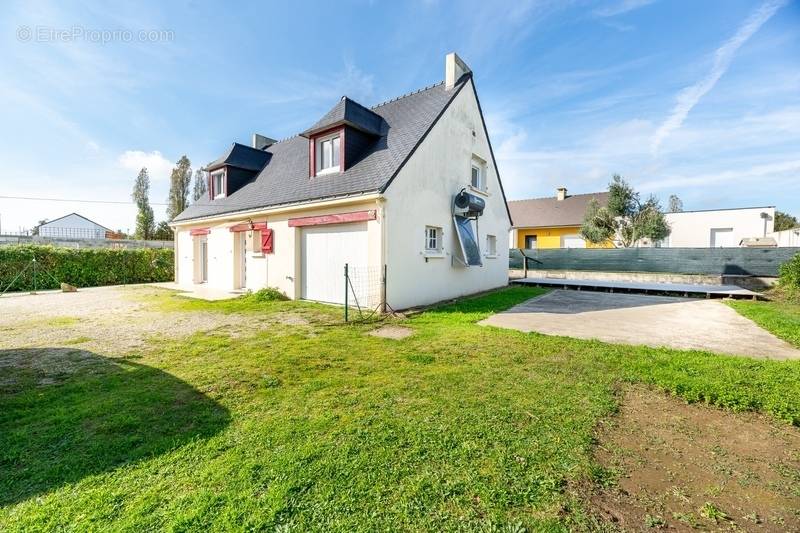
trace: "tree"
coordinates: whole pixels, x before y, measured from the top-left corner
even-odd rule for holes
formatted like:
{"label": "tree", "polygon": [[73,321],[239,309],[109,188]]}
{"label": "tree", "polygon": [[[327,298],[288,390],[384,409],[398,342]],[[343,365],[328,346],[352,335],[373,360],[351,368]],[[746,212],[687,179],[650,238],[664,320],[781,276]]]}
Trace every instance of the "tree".
{"label": "tree", "polygon": [[681,199],[677,195],[673,194],[674,195],[670,195],[668,203],[668,213],[674,213],[683,212],[683,204]]}
{"label": "tree", "polygon": [[35,236],[38,236],[40,227],[48,222],[48,219],[42,219],[38,221],[36,226],[31,230],[31,234]]}
{"label": "tree", "polygon": [[195,170],[194,180],[193,193],[192,197],[194,202],[198,201],[201,198],[207,193],[206,175],[204,171],[200,169]]}
{"label": "tree", "polygon": [[774,218],[774,231],[782,231],[788,229],[792,229],[796,227],[800,227],[800,221],[795,217],[787,213],[780,211],[776,211]]}
{"label": "tree", "polygon": [[135,181],[132,197],[137,206],[136,228],[133,236],[137,239],[141,239],[145,240],[152,239],[155,232],[155,222],[153,210],[149,203],[149,192],[150,182],[148,172],[146,168],[142,168]]}
{"label": "tree", "polygon": [[155,230],[153,238],[157,240],[171,241],[174,238],[172,229],[170,227],[167,221],[160,221]]}
{"label": "tree", "polygon": [[645,238],[655,241],[663,240],[671,233],[657,198],[651,195],[646,201],[642,202],[639,194],[621,177],[615,174],[609,186],[609,194],[608,205],[604,207],[594,200],[588,205],[580,233],[589,243],[600,244],[615,239],[623,247],[633,246]]}
{"label": "tree", "polygon": [[168,220],[171,221],[188,206],[188,197],[192,174],[191,167],[191,162],[184,154],[179,160],[171,173],[167,212]]}

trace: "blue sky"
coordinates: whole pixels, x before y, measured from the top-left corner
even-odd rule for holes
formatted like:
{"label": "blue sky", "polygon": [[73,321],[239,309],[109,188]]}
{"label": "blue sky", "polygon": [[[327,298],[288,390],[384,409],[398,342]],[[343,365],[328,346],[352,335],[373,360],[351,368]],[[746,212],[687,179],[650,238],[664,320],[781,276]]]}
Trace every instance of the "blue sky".
{"label": "blue sky", "polygon": [[[644,0],[472,2],[420,1],[214,3],[195,1],[117,3],[115,7],[91,2],[4,2],[0,31],[0,159],[5,167],[0,180],[0,195],[126,201],[139,167],[146,165],[152,174],[151,202],[166,202],[170,166],[185,153],[196,168],[218,157],[232,141],[247,142],[254,131],[278,139],[291,136],[315,121],[344,93],[368,106],[442,80],[445,54],[455,50],[472,67],[508,198],[515,199],[550,195],[561,184],[574,193],[603,190],[614,172],[621,174],[643,192],[657,194],[665,204],[669,194],[679,194],[687,210],[771,204],[800,216],[800,1],[738,0],[708,1]],[[135,212],[133,205],[0,199],[0,223],[8,231],[75,210],[111,228],[133,228]],[[165,218],[163,206],[155,206],[158,219]]]}

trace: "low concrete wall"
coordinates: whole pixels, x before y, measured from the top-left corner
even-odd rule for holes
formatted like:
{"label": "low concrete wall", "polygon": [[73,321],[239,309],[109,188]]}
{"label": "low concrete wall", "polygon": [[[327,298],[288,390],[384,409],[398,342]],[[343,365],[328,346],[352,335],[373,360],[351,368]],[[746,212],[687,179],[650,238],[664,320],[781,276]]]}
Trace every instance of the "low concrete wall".
{"label": "low concrete wall", "polygon": [[[769,277],[735,276],[707,275],[663,273],[637,272],[596,272],[569,270],[540,270],[528,269],[528,277],[555,279],[570,279],[616,281],[662,283],[703,284],[713,285],[726,284],[731,284],[754,290],[767,288],[775,284],[778,279]],[[524,271],[520,269],[509,269],[509,279],[519,279],[524,277]]]}

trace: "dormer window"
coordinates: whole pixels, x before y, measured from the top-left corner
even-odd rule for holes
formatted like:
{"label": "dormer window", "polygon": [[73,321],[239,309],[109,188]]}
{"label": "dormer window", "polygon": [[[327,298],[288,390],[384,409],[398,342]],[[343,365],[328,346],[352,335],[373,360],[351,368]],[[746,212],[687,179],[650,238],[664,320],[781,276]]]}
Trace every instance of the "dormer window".
{"label": "dormer window", "polygon": [[341,138],[340,131],[336,133],[316,139],[316,174],[323,174],[341,171],[340,162],[341,164]]}
{"label": "dormer window", "polygon": [[212,199],[224,198],[226,195],[225,176],[225,172],[224,168],[211,173],[211,186],[210,190]]}

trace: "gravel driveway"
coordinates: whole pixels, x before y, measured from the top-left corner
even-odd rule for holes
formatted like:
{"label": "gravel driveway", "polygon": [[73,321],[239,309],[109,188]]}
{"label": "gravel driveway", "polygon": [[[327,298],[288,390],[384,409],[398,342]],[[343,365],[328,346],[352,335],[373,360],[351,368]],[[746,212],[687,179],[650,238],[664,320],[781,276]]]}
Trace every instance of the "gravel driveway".
{"label": "gravel driveway", "polygon": [[718,300],[711,300],[583,291],[555,290],[483,320],[480,324],[541,333],[627,344],[700,350],[770,359],[800,359],[800,351],[755,324]]}

